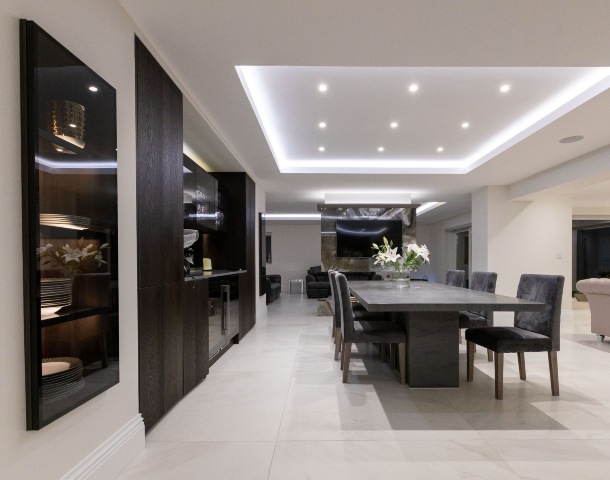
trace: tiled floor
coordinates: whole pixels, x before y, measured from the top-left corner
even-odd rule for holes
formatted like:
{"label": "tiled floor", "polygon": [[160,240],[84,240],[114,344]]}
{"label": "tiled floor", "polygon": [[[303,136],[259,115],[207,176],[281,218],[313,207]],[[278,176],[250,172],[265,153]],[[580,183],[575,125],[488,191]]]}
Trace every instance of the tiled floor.
{"label": "tiled floor", "polygon": [[119,479],[277,480],[467,479],[610,479],[610,342],[599,343],[589,329],[589,310],[579,308],[562,320],[562,345],[558,355],[561,396],[551,397],[546,353],[526,354],[528,381],[519,381],[516,355],[505,358],[505,389],[503,402],[493,399],[493,365],[482,351],[476,354],[474,383],[465,382],[465,347],[461,346],[461,385],[459,389],[417,390],[399,384],[397,374],[380,362],[376,349],[363,346],[352,353],[350,384],[342,385],[338,362],[331,358],[330,317],[316,317],[317,301],[285,293],[269,306],[267,318],[260,320],[255,329],[212,367],[209,377],[177,406],[147,435],[146,448]]}

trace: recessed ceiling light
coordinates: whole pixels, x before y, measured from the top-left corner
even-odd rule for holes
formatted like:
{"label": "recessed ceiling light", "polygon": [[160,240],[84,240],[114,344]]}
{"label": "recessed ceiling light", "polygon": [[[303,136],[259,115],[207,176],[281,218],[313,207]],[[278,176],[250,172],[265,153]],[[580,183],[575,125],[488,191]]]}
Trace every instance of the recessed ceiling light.
{"label": "recessed ceiling light", "polygon": [[470,125],[469,122],[463,122],[461,125],[462,128],[465,129],[469,128]]}
{"label": "recessed ceiling light", "polygon": [[322,83],[318,85],[318,88],[319,92],[326,92],[328,90],[328,86],[326,84]]}
{"label": "recessed ceiling light", "polygon": [[325,151],[325,147],[323,146],[321,146],[317,149],[321,152],[324,152]]}
{"label": "recessed ceiling light", "polygon": [[419,88],[420,87],[416,84],[411,84],[410,86],[409,84],[408,90],[412,93],[417,92]]}
{"label": "recessed ceiling light", "polygon": [[383,152],[385,150],[383,146],[381,146],[377,148],[378,152]]}
{"label": "recessed ceiling light", "polygon": [[63,152],[63,148],[58,148],[60,147],[56,148],[56,151],[61,152]]}
{"label": "recessed ceiling light", "polygon": [[500,92],[503,93],[507,93],[511,88],[512,87],[508,84],[503,84],[500,88]]}
{"label": "recessed ceiling light", "polygon": [[98,90],[99,89],[95,86],[89,86],[89,90],[92,92],[97,92]]}
{"label": "recessed ceiling light", "polygon": [[439,152],[439,153],[444,151],[444,147],[440,146],[437,148],[437,152]]}
{"label": "recessed ceiling light", "polygon": [[396,121],[390,123],[390,127],[394,129],[398,127],[398,122],[394,122]]}
{"label": "recessed ceiling light", "polygon": [[76,128],[77,126],[76,124],[72,123],[71,123],[68,125],[72,128]]}
{"label": "recessed ceiling light", "polygon": [[319,128],[323,129],[326,128],[327,125],[326,122],[321,122],[318,124]]}
{"label": "recessed ceiling light", "polygon": [[584,139],[584,136],[580,135],[575,135],[577,136],[570,136],[560,139],[559,142],[565,144],[578,142]]}

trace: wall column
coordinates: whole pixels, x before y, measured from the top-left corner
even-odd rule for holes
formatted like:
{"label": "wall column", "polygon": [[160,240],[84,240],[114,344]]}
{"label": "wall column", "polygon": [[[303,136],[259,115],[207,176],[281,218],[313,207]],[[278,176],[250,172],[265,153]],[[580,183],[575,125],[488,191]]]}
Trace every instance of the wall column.
{"label": "wall column", "polygon": [[497,293],[512,296],[516,294],[520,275],[524,273],[551,274],[563,275],[566,279],[563,296],[562,310],[571,310],[572,246],[572,200],[570,195],[555,195],[541,196],[530,201],[509,201],[509,186],[489,186],[472,193],[472,270],[493,271],[498,272]]}

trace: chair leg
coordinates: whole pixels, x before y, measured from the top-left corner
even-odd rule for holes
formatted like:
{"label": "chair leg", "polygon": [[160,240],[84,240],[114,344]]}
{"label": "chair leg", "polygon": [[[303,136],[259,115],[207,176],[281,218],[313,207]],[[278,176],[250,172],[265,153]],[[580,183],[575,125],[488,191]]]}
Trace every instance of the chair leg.
{"label": "chair leg", "polygon": [[331,335],[334,339],[335,336],[336,330],[336,320],[334,314],[331,318],[332,322],[331,329]]}
{"label": "chair leg", "polygon": [[471,382],[473,379],[474,353],[474,346],[475,344],[473,342],[467,341],[467,381]]}
{"label": "chair leg", "polygon": [[487,349],[488,361],[489,362],[493,362],[493,351],[489,349]]}
{"label": "chair leg", "polygon": [[396,365],[396,363],[397,345],[391,342],[390,347],[390,362],[389,362],[392,369],[394,369]]}
{"label": "chair leg", "polygon": [[549,351],[548,354],[550,374],[552,395],[555,396],[559,396],[558,370],[557,357],[557,351]]}
{"label": "chair leg", "polygon": [[399,343],[399,353],[398,351],[399,358],[399,366],[400,378],[401,384],[406,384],[406,343]]}
{"label": "chair leg", "polygon": [[343,345],[343,383],[348,383],[349,367],[350,358],[351,352],[351,342],[344,342]]}
{"label": "chair leg", "polygon": [[526,380],[526,373],[524,356],[524,352],[517,352],[518,360],[519,371],[520,379],[522,380]]}
{"label": "chair leg", "polygon": [[345,343],[342,338],[341,340],[340,357],[340,369],[343,370],[344,355],[345,349]]}
{"label": "chair leg", "polygon": [[503,375],[504,353],[494,352],[495,381],[495,398],[499,400],[503,400]]}
{"label": "chair leg", "polygon": [[386,344],[385,343],[381,343],[379,344],[380,348],[380,356],[381,362],[385,363],[389,362],[388,361],[385,348]]}
{"label": "chair leg", "polygon": [[335,361],[339,360],[339,355],[341,350],[342,336],[340,329],[336,329],[335,336],[335,354],[334,359]]}

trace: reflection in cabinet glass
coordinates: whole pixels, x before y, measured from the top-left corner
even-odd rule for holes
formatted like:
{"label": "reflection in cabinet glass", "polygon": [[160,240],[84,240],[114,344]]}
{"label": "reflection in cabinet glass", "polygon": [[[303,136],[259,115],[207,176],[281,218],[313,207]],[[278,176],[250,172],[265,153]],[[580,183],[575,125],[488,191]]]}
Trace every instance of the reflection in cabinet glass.
{"label": "reflection in cabinet glass", "polygon": [[22,137],[23,219],[27,424],[28,429],[39,429],[119,382],[118,312],[116,90],[31,21],[21,20],[22,90]]}

